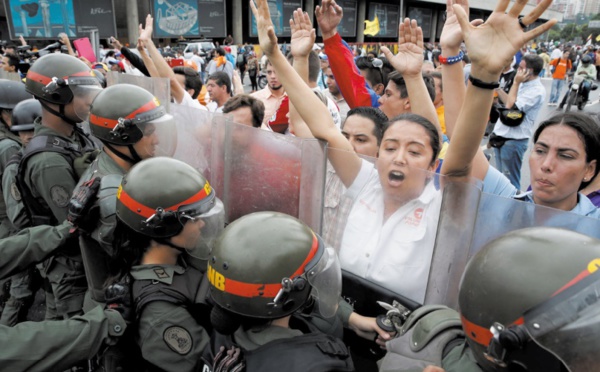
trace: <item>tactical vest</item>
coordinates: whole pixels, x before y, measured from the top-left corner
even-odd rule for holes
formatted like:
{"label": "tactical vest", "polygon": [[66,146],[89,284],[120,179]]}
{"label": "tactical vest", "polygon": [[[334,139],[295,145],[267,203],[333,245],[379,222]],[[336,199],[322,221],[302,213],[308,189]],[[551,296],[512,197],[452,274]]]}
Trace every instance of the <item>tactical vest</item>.
{"label": "tactical vest", "polygon": [[387,353],[380,363],[380,372],[396,372],[422,370],[429,365],[442,366],[442,360],[454,347],[464,343],[465,339],[459,314],[455,310],[439,305],[427,305],[414,310],[403,325],[398,337],[386,343]]}
{"label": "tactical vest", "polygon": [[[65,140],[59,136],[53,135],[44,135],[34,136],[22,153],[19,153],[21,157],[16,178],[16,183],[20,193],[31,226],[46,225],[56,225],[63,221],[57,221],[48,207],[35,198],[25,181],[25,172],[29,159],[35,155],[42,152],[54,152],[63,156],[79,178],[98,152],[93,142],[84,134],[76,129],[77,134],[84,144],[83,147]],[[20,226],[22,228],[29,226]]]}
{"label": "tactical vest", "polygon": [[342,340],[317,331],[308,323],[293,316],[291,320],[299,320],[308,328],[309,332],[297,337],[274,340],[253,350],[245,350],[236,345],[231,336],[227,336],[214,332],[212,337],[210,350],[206,350],[203,356],[204,366],[203,372],[213,372],[232,369],[221,369],[217,366],[212,366],[215,357],[222,345],[227,350],[233,347],[240,350],[245,366],[245,372],[280,371],[299,372],[354,371],[354,366],[348,350]]}

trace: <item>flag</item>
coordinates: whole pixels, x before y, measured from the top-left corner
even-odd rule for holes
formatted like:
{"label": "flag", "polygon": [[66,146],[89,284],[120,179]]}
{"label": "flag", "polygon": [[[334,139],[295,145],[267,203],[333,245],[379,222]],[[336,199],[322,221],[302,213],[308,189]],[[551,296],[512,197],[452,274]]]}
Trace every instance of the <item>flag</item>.
{"label": "flag", "polygon": [[590,34],[587,39],[587,41],[585,45],[586,46],[592,45],[592,34]]}
{"label": "flag", "polygon": [[597,42],[600,42],[600,33],[595,39]]}
{"label": "flag", "polygon": [[380,28],[379,21],[377,16],[376,15],[373,21],[366,20],[364,21],[365,25],[365,27],[364,34],[367,35],[374,36],[378,34],[380,30]]}

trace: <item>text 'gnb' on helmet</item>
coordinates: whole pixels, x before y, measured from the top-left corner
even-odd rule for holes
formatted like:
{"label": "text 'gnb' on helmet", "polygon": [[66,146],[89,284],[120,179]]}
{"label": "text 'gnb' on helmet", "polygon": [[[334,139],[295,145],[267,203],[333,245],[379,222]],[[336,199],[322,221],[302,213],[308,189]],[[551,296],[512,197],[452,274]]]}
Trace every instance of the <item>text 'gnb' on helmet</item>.
{"label": "text 'gnb' on helmet", "polygon": [[463,328],[469,345],[479,365],[486,371],[564,371],[565,367],[572,371],[590,371],[598,369],[597,357],[600,353],[600,269],[600,241],[582,234],[558,228],[538,227],[511,232],[487,244],[468,264],[463,275],[459,293],[459,303]]}
{"label": "text 'gnb' on helmet", "polygon": [[[172,116],[168,114],[157,98],[143,88],[128,84],[118,84],[107,88],[97,95],[93,102],[88,119],[91,133],[105,144],[116,155],[133,164],[138,162],[145,158],[157,155],[166,155],[161,153],[155,154],[161,143],[169,142],[174,140],[175,124]],[[145,144],[146,148],[136,150],[133,145],[139,142],[144,136],[149,137],[153,135],[152,139]],[[128,147],[131,156],[115,149],[114,145]]]}
{"label": "text 'gnb' on helmet", "polygon": [[[73,56],[62,54],[53,53],[44,56],[35,62],[28,71],[26,81],[26,90],[40,100],[44,109],[72,124],[83,121],[89,114],[89,108],[94,98],[102,89],[99,82],[87,65]],[[73,103],[73,110],[77,118],[70,118],[66,116],[65,105]],[[50,107],[48,103],[59,105],[59,112]]]}
{"label": "text 'gnb' on helmet", "polygon": [[[217,198],[214,191],[206,179],[194,168],[178,160],[164,157],[158,157],[145,160],[135,165],[125,176],[117,192],[117,218],[134,231],[162,243],[187,252],[197,258],[206,259],[215,239],[223,229],[224,223],[224,210],[222,202]],[[199,239],[193,246],[176,246],[168,239],[180,233],[188,221],[195,221],[199,219],[204,222]]]}
{"label": "text 'gnb' on helmet", "polygon": [[326,248],[321,238],[300,220],[285,214],[274,212],[258,212],[241,217],[229,225],[217,240],[208,262],[208,272],[211,296],[218,306],[232,313],[251,318],[268,319],[282,318],[293,313],[307,303],[311,295],[317,300],[316,305],[323,316],[330,317],[335,314],[341,293],[341,272],[337,256],[332,248]]}

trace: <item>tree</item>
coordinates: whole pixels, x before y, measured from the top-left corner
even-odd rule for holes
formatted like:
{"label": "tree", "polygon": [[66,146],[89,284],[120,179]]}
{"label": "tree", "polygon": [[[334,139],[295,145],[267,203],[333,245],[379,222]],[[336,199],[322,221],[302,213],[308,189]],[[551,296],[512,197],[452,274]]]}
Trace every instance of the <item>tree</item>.
{"label": "tree", "polygon": [[576,29],[577,27],[575,23],[572,23],[565,25],[560,32],[560,38],[563,39],[567,40],[571,40],[577,35],[576,33]]}

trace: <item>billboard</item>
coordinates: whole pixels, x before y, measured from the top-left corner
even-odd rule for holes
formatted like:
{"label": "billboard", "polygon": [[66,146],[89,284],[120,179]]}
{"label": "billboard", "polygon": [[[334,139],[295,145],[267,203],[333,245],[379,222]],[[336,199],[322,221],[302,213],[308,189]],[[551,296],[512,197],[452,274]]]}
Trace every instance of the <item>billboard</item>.
{"label": "billboard", "polygon": [[423,36],[424,39],[430,38],[432,22],[433,13],[432,9],[424,8],[408,7],[408,18],[416,20],[418,25],[422,28]]}
{"label": "billboard", "polygon": [[222,37],[226,36],[226,7],[225,0],[177,0],[175,1],[153,0],[154,30],[154,36],[158,38],[172,38],[181,36],[188,37],[198,37],[203,34],[206,37]]}
{"label": "billboard", "polygon": [[88,36],[91,29],[98,29],[100,37],[116,36],[116,27],[113,4],[112,0],[63,0],[59,1],[43,0],[4,0],[9,26],[9,32],[12,39],[22,36],[27,39],[56,39],[60,33],[65,33],[71,38]]}
{"label": "billboard", "polygon": [[379,24],[379,32],[375,37],[388,38],[394,38],[398,37],[399,18],[400,14],[398,5],[375,3],[370,3],[368,15],[368,20],[373,21],[377,17]]}
{"label": "billboard", "polygon": [[[302,0],[268,0],[269,8],[276,35],[279,36],[287,37],[291,36],[291,29],[288,21],[293,17],[293,11],[299,8],[302,8]],[[249,12],[250,22],[250,37],[258,37],[256,21],[251,12]]]}

